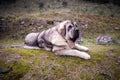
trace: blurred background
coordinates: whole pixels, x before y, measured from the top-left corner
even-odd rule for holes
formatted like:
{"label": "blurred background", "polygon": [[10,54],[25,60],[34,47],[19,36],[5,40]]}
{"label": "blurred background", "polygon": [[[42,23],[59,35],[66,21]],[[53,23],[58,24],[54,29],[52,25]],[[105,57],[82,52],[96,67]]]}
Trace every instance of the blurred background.
{"label": "blurred background", "polygon": [[[11,34],[10,36],[14,37],[12,38],[16,38],[19,36],[20,38],[24,38],[24,34],[25,35],[30,32],[33,31],[33,32],[40,31],[48,27],[54,26],[53,25],[57,22],[59,22],[67,19],[76,20],[77,23],[78,21],[79,28],[83,28],[81,30],[82,32],[83,29],[88,31],[84,31],[93,35],[95,33],[101,33],[99,32],[106,33],[112,26],[113,28],[113,29],[108,31],[110,32],[114,31],[114,29],[118,28],[120,22],[119,17],[120,19],[120,1],[118,0],[51,0],[28,0],[0,0],[0,32],[2,32],[0,36],[2,37],[2,34],[4,37],[4,34]],[[14,34],[11,32],[15,32],[17,31],[15,30],[20,31]],[[116,22],[115,23],[115,24],[112,23]],[[84,29],[87,28],[89,29]]]}
{"label": "blurred background", "polygon": [[[68,19],[76,20],[78,22],[79,28],[89,28],[86,30],[91,30],[93,34],[95,30],[96,31],[101,33],[102,30],[105,34],[106,29],[110,28],[114,26],[115,29],[118,28],[120,21],[119,23],[120,13],[120,1],[118,0],[51,0],[53,1],[49,0],[0,0],[0,32],[2,32],[2,34],[0,34],[1,37],[5,35],[3,34],[10,34],[10,36],[13,36],[13,38],[17,38],[17,36],[21,35],[22,39],[28,32],[35,31],[40,31],[49,26],[49,27],[54,25],[55,22],[62,21]],[[20,30],[20,31],[14,34],[15,35],[9,33],[13,32],[17,32],[16,31]],[[27,26],[28,27],[23,27],[23,26]],[[116,23],[112,24],[114,22]],[[110,24],[109,21],[111,22]],[[113,29],[112,31],[114,31]],[[90,33],[91,35],[91,32]]]}

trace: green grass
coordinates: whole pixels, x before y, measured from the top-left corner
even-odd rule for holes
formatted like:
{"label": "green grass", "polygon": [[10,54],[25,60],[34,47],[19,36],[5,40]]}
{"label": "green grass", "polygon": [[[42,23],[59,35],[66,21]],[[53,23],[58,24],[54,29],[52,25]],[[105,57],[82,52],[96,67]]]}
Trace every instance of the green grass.
{"label": "green grass", "polygon": [[[30,79],[38,79],[42,80],[47,79],[57,80],[55,79],[78,80],[92,80],[90,79],[97,80],[105,80],[114,79],[118,80],[120,77],[118,74],[120,73],[119,64],[118,62],[120,54],[119,55],[120,49],[119,51],[120,46],[116,45],[98,45],[94,43],[91,42],[86,42],[88,40],[86,38],[85,41],[86,43],[82,44],[83,45],[88,45],[88,47],[90,48],[89,54],[91,55],[91,59],[89,60],[84,60],[77,57],[63,56],[57,56],[51,52],[46,51],[42,50],[28,50],[17,48],[5,48],[0,49],[0,51],[2,52],[1,55],[2,59],[3,57],[18,54],[21,56],[19,60],[19,58],[15,58],[14,60],[9,63],[6,62],[8,58],[1,60],[0,61],[1,64],[0,65],[4,67],[12,67],[13,69],[10,73],[12,74],[5,74],[3,79],[7,80],[10,78],[12,78],[14,80],[21,78],[26,78],[22,76],[24,76],[31,73]],[[2,63],[7,63],[5,64]],[[14,58],[13,56],[12,58]],[[88,44],[91,44],[89,45]]]}
{"label": "green grass", "polygon": [[12,61],[11,63],[5,64],[5,62],[0,61],[1,65],[0,63],[0,68],[2,69],[11,68],[12,69],[9,73],[5,74],[0,73],[0,74],[4,76],[0,77],[0,79],[5,80],[9,80],[10,79],[14,80],[18,80],[22,77],[25,75],[23,74],[25,74],[31,69],[28,64],[29,63],[27,63],[23,61],[18,62],[16,61]]}
{"label": "green grass", "polygon": [[[80,44],[86,46],[90,48],[89,54],[91,55],[91,59],[89,60],[84,60],[77,57],[63,56],[56,56],[54,53],[42,50],[27,50],[19,48],[11,48],[11,45],[16,45],[23,44],[24,40],[20,38],[21,39],[12,38],[11,35],[13,34],[10,34],[0,40],[0,59],[1,57],[0,64],[1,66],[6,68],[7,67],[11,67],[14,69],[10,73],[4,74],[4,78],[1,79],[7,80],[12,77],[13,80],[16,80],[21,78],[24,79],[29,78],[35,80],[39,79],[42,80],[48,79],[53,80],[59,79],[72,80],[110,80],[108,79],[114,80],[112,79],[119,80],[120,78],[119,74],[120,74],[119,64],[119,59],[120,53],[119,55],[120,50],[120,46],[116,44],[112,45],[98,45],[95,40],[97,36],[102,35],[107,35],[111,36],[116,39],[116,40],[119,44],[120,39],[118,30],[114,30],[114,26],[118,27],[119,29],[119,19],[113,18],[109,18],[101,16],[97,16],[89,15],[88,16],[82,15],[76,13],[72,13],[67,16],[70,19],[74,17],[74,19],[78,22],[79,28],[81,31],[85,31],[84,32],[83,38],[84,42]],[[48,13],[42,14],[39,16],[43,19],[52,21],[51,17],[53,17],[56,13],[50,13],[52,12]],[[81,22],[82,23],[88,24],[88,28],[84,30],[81,26]],[[26,33],[29,33],[31,28],[29,26],[24,29],[22,29],[23,32],[26,31]],[[64,14],[57,13],[56,17],[54,20],[58,20],[56,19],[63,15]],[[32,15],[31,15],[34,20],[35,18],[37,18]],[[19,35],[16,37],[22,36],[26,36],[24,35]],[[19,21],[19,19],[18,18],[15,22]],[[10,32],[14,32],[14,28],[10,30],[13,30],[13,31]],[[20,32],[18,32],[14,34],[18,34]],[[48,29],[50,25],[48,25]],[[30,19],[32,18],[27,18]]]}
{"label": "green grass", "polygon": [[[14,45],[23,44],[24,40],[20,39],[19,40],[13,39],[12,40],[9,36],[0,40],[0,66],[5,67],[12,67],[13,69],[12,71],[6,74],[4,74],[3,80],[7,80],[10,78],[12,78],[12,80],[17,80],[21,78],[24,79],[28,77],[29,78],[35,80],[39,79],[42,80],[48,79],[53,80],[59,79],[72,80],[110,80],[108,79],[114,80],[112,79],[119,80],[120,78],[120,76],[117,74],[120,74],[119,64],[119,59],[120,53],[119,55],[120,50],[120,46],[116,44],[112,45],[100,45],[96,44],[95,40],[102,30],[101,29],[107,30],[102,32],[103,36],[106,33],[110,35],[116,39],[119,43],[119,31],[117,32],[113,30],[116,33],[112,34],[108,31],[112,29],[109,26],[97,29],[97,31],[94,31],[92,35],[91,33],[94,28],[92,25],[95,25],[97,22],[95,24],[89,23],[90,26],[85,32],[86,35],[83,36],[84,42],[80,44],[90,48],[90,51],[88,52],[91,56],[91,59],[89,60],[84,60],[77,57],[63,56],[56,56],[54,53],[42,50],[27,50],[19,48],[10,48],[11,45]],[[112,24],[117,25],[118,27],[118,22],[111,21],[111,22],[108,20],[110,23],[107,25]],[[87,17],[82,17],[81,20],[88,20]],[[105,24],[107,24],[102,21],[100,22]],[[92,18],[89,19],[93,20],[91,19],[95,20]],[[99,17],[95,17],[93,18],[97,18]],[[96,32],[98,31],[99,33]]]}

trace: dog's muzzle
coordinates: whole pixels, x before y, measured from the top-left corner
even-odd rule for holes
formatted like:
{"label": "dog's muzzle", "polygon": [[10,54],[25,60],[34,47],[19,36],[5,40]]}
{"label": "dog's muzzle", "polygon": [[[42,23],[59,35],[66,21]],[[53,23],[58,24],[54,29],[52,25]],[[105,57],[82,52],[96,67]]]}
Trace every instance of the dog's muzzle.
{"label": "dog's muzzle", "polygon": [[70,39],[74,42],[78,39],[76,38],[79,38],[79,29],[77,28],[76,27],[73,31],[73,38]]}
{"label": "dog's muzzle", "polygon": [[74,31],[74,38],[78,38],[79,36],[79,31],[80,30],[76,29]]}

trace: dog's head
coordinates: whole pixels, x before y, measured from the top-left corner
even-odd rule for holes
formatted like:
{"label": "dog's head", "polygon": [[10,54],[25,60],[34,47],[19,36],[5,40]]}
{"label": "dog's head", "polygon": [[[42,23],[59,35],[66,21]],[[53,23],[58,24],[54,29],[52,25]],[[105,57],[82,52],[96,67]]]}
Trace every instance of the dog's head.
{"label": "dog's head", "polygon": [[70,20],[68,20],[61,22],[59,25],[59,26],[58,30],[61,35],[67,40],[71,40],[71,41],[75,42],[78,37],[79,39],[79,30],[77,26],[76,22],[74,22]]}

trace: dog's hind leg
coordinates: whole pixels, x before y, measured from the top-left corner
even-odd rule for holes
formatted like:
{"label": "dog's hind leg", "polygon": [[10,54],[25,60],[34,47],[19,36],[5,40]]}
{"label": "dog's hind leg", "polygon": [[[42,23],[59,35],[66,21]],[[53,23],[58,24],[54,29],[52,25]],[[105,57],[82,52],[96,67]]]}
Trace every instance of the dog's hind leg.
{"label": "dog's hind leg", "polygon": [[81,52],[77,50],[71,49],[73,50],[64,50],[56,51],[56,53],[54,54],[59,55],[63,55],[74,56],[79,57],[85,59],[86,59],[86,60],[91,58],[90,55],[85,52]]}

